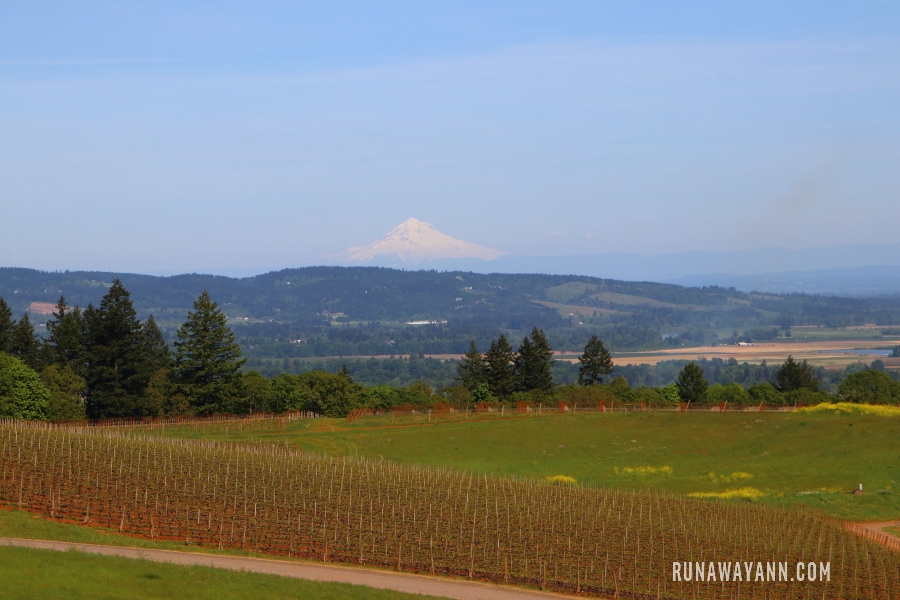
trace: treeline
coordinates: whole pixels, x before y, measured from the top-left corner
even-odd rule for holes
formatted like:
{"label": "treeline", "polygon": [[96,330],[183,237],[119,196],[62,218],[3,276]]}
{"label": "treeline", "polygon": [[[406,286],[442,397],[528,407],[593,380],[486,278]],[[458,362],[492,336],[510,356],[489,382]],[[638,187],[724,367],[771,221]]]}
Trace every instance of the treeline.
{"label": "treeline", "polygon": [[37,336],[27,314],[15,322],[6,301],[0,297],[0,352],[4,353],[0,367],[0,415],[59,420],[88,418],[139,417],[175,414],[208,414],[220,412],[239,401],[242,391],[240,369],[245,361],[224,316],[206,292],[201,293],[178,332],[172,353],[152,316],[141,322],[138,318],[129,294],[120,281],[115,279],[97,307],[90,303],[83,311],[78,306],[70,307],[62,296],[47,326],[48,336],[44,339]]}
{"label": "treeline", "polygon": [[[841,326],[875,323],[888,327],[900,324],[900,302],[895,298],[847,298],[803,295],[751,294],[719,287],[690,288],[676,285],[608,280],[589,277],[396,270],[364,267],[314,267],[285,270],[242,279],[192,274],[168,277],[121,274],[116,277],[135,294],[138,315],[153,315],[166,340],[172,343],[192,303],[203,289],[215,297],[228,316],[246,357],[288,359],[337,356],[464,353],[471,339],[484,348],[501,333],[518,340],[537,325],[557,348],[578,349],[595,334],[613,350],[640,349],[766,339],[788,335],[793,325]],[[5,294],[18,314],[34,302],[55,302],[61,292],[73,304],[97,303],[114,275],[106,273],[47,273],[24,269],[0,269],[0,296]],[[434,325],[408,326],[407,321],[435,321]],[[734,331],[731,336],[718,336],[721,330]]]}

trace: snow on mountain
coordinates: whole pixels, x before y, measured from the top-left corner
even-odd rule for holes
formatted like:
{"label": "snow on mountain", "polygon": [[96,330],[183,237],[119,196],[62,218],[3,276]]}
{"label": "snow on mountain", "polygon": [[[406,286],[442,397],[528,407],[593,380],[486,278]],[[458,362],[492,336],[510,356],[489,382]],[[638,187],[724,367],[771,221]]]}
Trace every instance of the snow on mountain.
{"label": "snow on mountain", "polygon": [[404,263],[414,264],[436,260],[470,258],[493,260],[507,253],[453,238],[439,231],[429,223],[410,218],[376,242],[363,247],[352,247],[340,253],[325,257],[338,263],[369,263],[379,260],[398,260]]}

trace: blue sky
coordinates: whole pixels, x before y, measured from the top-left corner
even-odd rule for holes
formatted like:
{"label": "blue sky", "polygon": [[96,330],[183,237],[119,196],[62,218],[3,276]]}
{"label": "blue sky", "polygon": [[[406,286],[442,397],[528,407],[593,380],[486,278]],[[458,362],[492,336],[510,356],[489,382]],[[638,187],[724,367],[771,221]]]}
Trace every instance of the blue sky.
{"label": "blue sky", "polygon": [[650,254],[692,250],[736,250],[780,245],[791,248],[900,242],[900,5],[892,2],[827,3],[421,2],[330,3],[0,2],[0,266],[166,272],[277,268],[313,264],[326,254],[371,242],[410,216],[430,222],[450,235],[517,254],[556,255],[618,251]]}

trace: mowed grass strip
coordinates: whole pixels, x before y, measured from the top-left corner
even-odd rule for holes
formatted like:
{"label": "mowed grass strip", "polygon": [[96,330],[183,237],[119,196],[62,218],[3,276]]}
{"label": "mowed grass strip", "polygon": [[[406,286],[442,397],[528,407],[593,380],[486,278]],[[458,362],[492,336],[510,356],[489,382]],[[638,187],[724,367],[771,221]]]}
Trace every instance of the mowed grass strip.
{"label": "mowed grass strip", "polygon": [[[540,417],[425,423],[387,417],[363,418],[348,426],[345,420],[325,419],[295,422],[280,430],[259,430],[240,435],[183,430],[166,433],[208,439],[284,441],[305,450],[327,454],[376,457],[414,464],[457,467],[482,472],[544,479],[558,475],[573,477],[581,484],[648,489],[734,501],[748,501],[816,507],[833,516],[852,520],[873,521],[900,518],[900,418],[865,415],[802,413],[652,413],[550,414]],[[861,482],[863,494],[853,494]]]}
{"label": "mowed grass strip", "polygon": [[330,600],[413,600],[427,597],[346,584],[313,582],[291,578],[195,566],[183,566],[117,557],[101,556],[74,551],[64,552],[0,546],[0,597],[14,599],[55,598],[126,599],[164,599],[181,598],[223,600],[267,600],[311,598]]}

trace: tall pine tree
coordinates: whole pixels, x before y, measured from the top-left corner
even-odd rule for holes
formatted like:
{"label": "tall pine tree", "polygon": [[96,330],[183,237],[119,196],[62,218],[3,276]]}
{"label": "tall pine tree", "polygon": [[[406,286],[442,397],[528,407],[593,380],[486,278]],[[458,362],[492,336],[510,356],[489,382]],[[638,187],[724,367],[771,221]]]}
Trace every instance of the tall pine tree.
{"label": "tall pine tree", "polygon": [[21,360],[29,367],[36,370],[39,369],[40,357],[40,341],[36,334],[33,326],[30,321],[28,314],[26,312],[21,319],[16,323],[12,330],[8,350],[9,354]]}
{"label": "tall pine tree", "polygon": [[553,385],[552,377],[553,351],[546,336],[542,330],[535,327],[532,331],[531,338],[525,337],[518,351],[515,361],[515,369],[519,390],[528,391],[536,390],[548,393],[552,391]]}
{"label": "tall pine tree", "polygon": [[511,396],[517,389],[517,381],[514,369],[514,353],[505,336],[501,334],[498,340],[492,341],[489,349],[485,354],[485,362],[487,366],[487,382],[492,394],[497,397],[504,400]]}
{"label": "tall pine tree", "polygon": [[475,340],[471,340],[469,350],[465,353],[458,366],[458,374],[463,386],[471,391],[475,389],[478,384],[483,382],[487,383],[487,366],[481,353],[477,348]]}
{"label": "tall pine tree", "polygon": [[4,299],[0,296],[0,352],[8,352],[13,330],[15,324],[12,318],[12,314],[11,310]]}
{"label": "tall pine tree", "polygon": [[579,359],[579,373],[578,382],[582,385],[590,385],[602,383],[603,377],[612,373],[613,367],[611,356],[602,341],[595,334],[586,344],[583,355]]}
{"label": "tall pine tree", "polygon": [[48,364],[69,365],[76,373],[81,371],[84,355],[83,330],[84,325],[81,312],[78,307],[72,308],[66,304],[65,298],[61,296],[53,313],[53,318],[47,322],[48,337],[45,343],[44,350],[45,359]]}
{"label": "tall pine tree", "polygon": [[177,332],[173,376],[177,391],[186,397],[195,414],[207,414],[227,411],[239,395],[240,369],[246,360],[241,358],[241,350],[234,338],[234,334],[227,326],[225,316],[205,290],[193,304],[194,311],[188,313],[188,319]]}
{"label": "tall pine tree", "polygon": [[86,407],[89,418],[101,418],[131,416],[153,416],[156,410],[146,402],[145,393],[153,371],[152,364],[148,360],[142,327],[127,291],[118,279],[114,279],[111,287],[101,301],[99,309],[89,305],[83,315],[85,322],[85,353],[84,376],[86,383]]}

